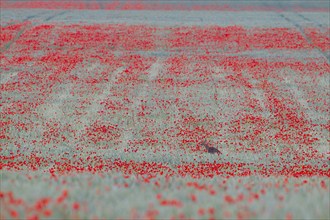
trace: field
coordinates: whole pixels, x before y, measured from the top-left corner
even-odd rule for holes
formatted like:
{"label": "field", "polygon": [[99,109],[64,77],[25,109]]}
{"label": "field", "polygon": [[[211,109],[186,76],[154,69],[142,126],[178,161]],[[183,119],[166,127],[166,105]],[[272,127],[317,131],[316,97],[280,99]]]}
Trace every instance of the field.
{"label": "field", "polygon": [[[329,7],[326,1],[315,3],[304,1],[201,2],[193,1],[80,1],[71,1],[1,1],[0,46],[0,219],[330,219],[330,213],[330,134],[330,42]],[[218,149],[221,154],[210,154],[202,145],[203,140]]]}

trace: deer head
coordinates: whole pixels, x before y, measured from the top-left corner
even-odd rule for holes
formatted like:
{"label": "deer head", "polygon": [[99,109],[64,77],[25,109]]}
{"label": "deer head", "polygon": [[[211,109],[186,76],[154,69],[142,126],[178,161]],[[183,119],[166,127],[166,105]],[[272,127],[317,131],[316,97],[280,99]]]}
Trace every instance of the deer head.
{"label": "deer head", "polygon": [[209,149],[209,145],[205,140],[200,144],[206,148],[207,151]]}

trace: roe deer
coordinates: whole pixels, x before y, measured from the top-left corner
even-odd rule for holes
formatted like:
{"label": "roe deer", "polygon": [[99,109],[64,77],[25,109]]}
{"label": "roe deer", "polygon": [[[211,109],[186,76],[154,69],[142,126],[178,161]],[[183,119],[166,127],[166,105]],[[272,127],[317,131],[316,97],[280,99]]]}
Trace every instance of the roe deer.
{"label": "roe deer", "polygon": [[220,154],[219,153],[221,154],[221,152],[217,149],[213,147],[210,147],[208,143],[204,140],[204,141],[200,144],[206,148],[207,152],[212,154],[216,153]]}

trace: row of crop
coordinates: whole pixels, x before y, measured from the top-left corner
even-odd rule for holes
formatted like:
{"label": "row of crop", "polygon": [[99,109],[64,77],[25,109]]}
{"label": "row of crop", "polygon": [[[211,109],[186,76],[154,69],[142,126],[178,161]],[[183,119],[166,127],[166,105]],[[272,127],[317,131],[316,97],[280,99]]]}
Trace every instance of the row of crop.
{"label": "row of crop", "polygon": [[[329,50],[329,29],[305,28],[304,33],[310,41],[310,43],[297,29],[287,28],[252,28],[250,29],[238,26],[218,27],[220,26],[194,27],[172,27],[158,28],[150,26],[138,25],[111,25],[100,24],[96,25],[39,25],[25,30],[16,42],[16,48],[20,48],[21,52],[26,52],[29,54],[35,51],[45,48],[57,50],[64,47],[70,47],[70,51],[90,50],[129,51],[133,50],[150,51],[164,50],[173,51],[184,50],[222,52],[238,52],[256,50],[268,50],[272,49],[289,50],[308,50],[317,48],[325,52]],[[4,45],[14,39],[21,28],[17,28],[26,25],[25,22],[1,27],[1,44]],[[160,35],[165,36],[160,39]]]}
{"label": "row of crop", "polygon": [[[60,158],[47,158],[38,156],[34,154],[26,156],[22,154],[13,156],[1,156],[0,170],[20,171],[21,170],[46,170],[52,178],[56,179],[63,174],[80,173],[91,173],[116,172],[120,172],[125,175],[135,175],[141,177],[147,182],[159,175],[167,178],[172,177],[190,177],[198,179],[201,178],[212,178],[216,176],[224,177],[239,176],[252,176],[256,175],[264,177],[276,176],[299,177],[325,176],[330,178],[330,169],[325,161],[321,166],[317,165],[303,164],[304,157],[308,157],[316,159],[313,155],[304,154],[304,152],[293,152],[298,158],[293,161],[300,161],[295,164],[285,162],[280,164],[272,160],[269,164],[227,162],[219,163],[214,162],[202,163],[183,162],[177,165],[143,161],[144,162],[127,161],[116,159],[104,159],[100,156],[89,156],[86,158],[68,158],[64,157]],[[286,153],[282,151],[280,156],[284,158],[291,152]]]}
{"label": "row of crop", "polygon": [[111,2],[95,1],[88,1],[90,2],[82,1],[52,1],[52,4],[48,4],[47,2],[38,0],[22,1],[11,1],[5,0],[1,2],[1,7],[8,9],[22,9],[27,8],[48,9],[85,10],[160,10],[171,11],[176,10],[189,11],[194,10],[213,11],[229,11],[233,12],[238,11],[272,11],[281,12],[285,11],[308,12],[327,12],[327,8],[317,7],[318,6],[308,7],[303,7],[298,4],[284,7],[285,6],[273,6],[251,5],[251,6],[244,4],[223,4],[216,3],[206,4],[194,3],[194,4],[182,2],[179,4],[167,3],[145,2],[139,2],[121,1],[115,0]]}

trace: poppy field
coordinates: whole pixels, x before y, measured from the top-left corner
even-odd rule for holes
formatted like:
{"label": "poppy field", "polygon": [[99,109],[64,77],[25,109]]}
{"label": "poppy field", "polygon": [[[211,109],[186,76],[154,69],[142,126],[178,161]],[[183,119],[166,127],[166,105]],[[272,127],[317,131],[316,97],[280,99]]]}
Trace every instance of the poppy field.
{"label": "poppy field", "polygon": [[[2,1],[4,15],[0,28],[1,55],[0,96],[0,219],[260,219],[330,219],[329,207],[330,179],[330,112],[330,66],[329,62],[330,42],[330,28],[325,24],[297,26],[187,25],[160,25],[96,22],[61,22],[51,19],[39,20],[28,14],[26,19],[8,19],[12,12],[26,14],[20,9],[40,10],[40,14],[47,14],[49,9],[70,10],[105,10],[155,10],[172,11],[176,5],[114,3],[73,1],[69,2],[57,1],[53,4],[31,1]],[[236,13],[240,11],[269,11],[272,7],[230,7],[218,6],[214,10]],[[330,14],[323,8],[290,7],[286,9],[294,13],[306,12]],[[184,5],[179,10],[203,11],[212,6]],[[202,144],[204,140],[221,153],[209,154]]]}

